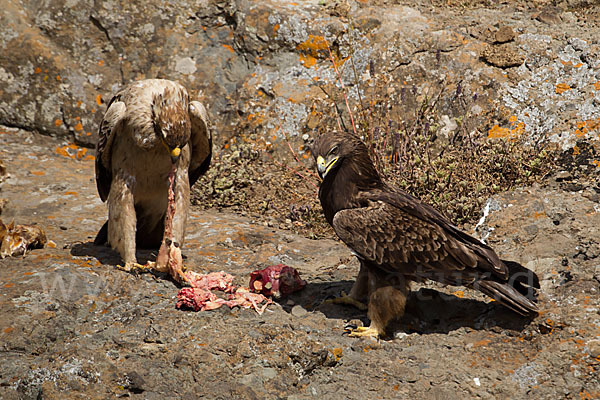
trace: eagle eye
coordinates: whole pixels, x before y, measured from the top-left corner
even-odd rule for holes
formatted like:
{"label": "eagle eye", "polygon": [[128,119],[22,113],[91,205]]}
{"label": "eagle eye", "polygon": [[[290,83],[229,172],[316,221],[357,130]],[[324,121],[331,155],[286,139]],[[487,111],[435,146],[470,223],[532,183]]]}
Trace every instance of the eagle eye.
{"label": "eagle eye", "polygon": [[334,155],[338,153],[338,145],[336,145],[330,149],[327,155],[327,156]]}

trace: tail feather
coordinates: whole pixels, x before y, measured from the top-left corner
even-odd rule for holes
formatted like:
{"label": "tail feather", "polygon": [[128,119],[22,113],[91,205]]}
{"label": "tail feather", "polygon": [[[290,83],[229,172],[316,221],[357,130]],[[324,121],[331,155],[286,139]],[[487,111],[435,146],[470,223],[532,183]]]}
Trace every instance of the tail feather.
{"label": "tail feather", "polygon": [[473,287],[501,303],[501,304],[522,315],[530,316],[538,313],[538,308],[535,302],[537,291],[540,287],[539,279],[536,273],[513,261],[502,260],[508,270],[508,279],[483,279],[474,283]]}
{"label": "tail feather", "polygon": [[[516,288],[508,284],[490,280],[483,280],[475,283],[474,287],[495,300],[514,311],[522,315],[528,316],[537,314],[539,310],[536,304],[529,298],[524,295]],[[518,286],[522,286],[520,282]],[[533,292],[530,288],[530,293]]]}

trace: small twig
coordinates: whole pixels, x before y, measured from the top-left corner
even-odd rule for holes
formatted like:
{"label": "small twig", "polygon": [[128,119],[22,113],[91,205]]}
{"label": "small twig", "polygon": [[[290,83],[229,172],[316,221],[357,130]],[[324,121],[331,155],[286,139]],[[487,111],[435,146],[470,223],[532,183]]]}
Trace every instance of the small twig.
{"label": "small twig", "polygon": [[335,111],[336,119],[338,126],[340,132],[344,132],[343,131],[340,118],[339,113],[337,109],[337,106],[334,101],[333,106],[334,109],[335,107],[336,113]]}
{"label": "small twig", "polygon": [[287,135],[281,126],[279,124],[279,128],[284,137],[284,138],[289,149],[295,159],[305,170],[307,172],[314,177],[318,179],[317,175],[316,175],[305,166],[303,162],[300,161],[296,153],[291,146],[291,145],[287,137]]}
{"label": "small twig", "polygon": [[345,90],[345,87],[342,80],[329,45],[327,41],[326,42],[327,48],[335,71],[338,77],[338,79],[342,88],[342,90],[344,97],[346,106],[351,120],[353,131],[355,136],[358,136],[356,129],[352,112],[350,108]]}
{"label": "small twig", "polygon": [[271,154],[267,153],[267,154],[271,159],[274,163],[280,167],[283,167],[289,170],[295,174],[303,178],[304,179],[313,186],[318,189],[318,185],[314,184],[311,180],[296,170],[275,160],[273,156]]}

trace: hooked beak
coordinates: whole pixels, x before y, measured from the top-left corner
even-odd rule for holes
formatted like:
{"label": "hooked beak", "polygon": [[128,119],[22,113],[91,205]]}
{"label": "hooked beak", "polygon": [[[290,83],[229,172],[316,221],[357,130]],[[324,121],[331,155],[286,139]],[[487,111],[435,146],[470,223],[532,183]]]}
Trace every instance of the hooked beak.
{"label": "hooked beak", "polygon": [[338,161],[338,157],[334,157],[326,162],[326,161],[322,156],[318,156],[317,159],[317,169],[318,173],[322,180],[323,179],[324,179],[331,169],[336,163]]}
{"label": "hooked beak", "polygon": [[181,152],[181,148],[179,147],[173,148],[175,149],[170,150],[170,155],[172,163],[175,164],[178,160],[180,156]]}
{"label": "hooked beak", "polygon": [[163,139],[162,143],[165,148],[169,153],[171,158],[172,164],[175,164],[178,160],[180,156],[181,152],[181,148],[180,147],[176,147],[172,149],[171,149]]}

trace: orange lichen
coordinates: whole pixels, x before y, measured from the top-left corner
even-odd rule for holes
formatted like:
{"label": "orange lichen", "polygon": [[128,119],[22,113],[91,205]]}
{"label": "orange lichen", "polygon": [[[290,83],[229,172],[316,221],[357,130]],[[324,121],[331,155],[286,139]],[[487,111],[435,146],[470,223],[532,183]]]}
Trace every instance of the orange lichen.
{"label": "orange lichen", "polygon": [[57,127],[61,125],[62,123],[63,122],[59,119],[56,119],[54,122]]}
{"label": "orange lichen", "polygon": [[63,194],[66,195],[78,196],[78,193],[73,191],[67,191]]}
{"label": "orange lichen", "polygon": [[561,94],[569,90],[571,90],[570,86],[565,83],[560,83],[556,85],[556,92],[557,94]]}
{"label": "orange lichen", "polygon": [[486,346],[491,343],[491,340],[489,339],[483,339],[481,340],[474,343],[473,342],[473,346],[474,348],[479,347]]}
{"label": "orange lichen", "polygon": [[57,75],[56,78],[56,80],[61,81],[61,79],[60,75]]}
{"label": "orange lichen", "polygon": [[600,90],[600,81],[593,83],[594,89],[596,90]]}
{"label": "orange lichen", "polygon": [[273,27],[273,33],[276,34],[280,27],[280,25],[279,24],[275,24]]}
{"label": "orange lichen", "polygon": [[37,67],[34,69],[34,73],[37,74],[41,73],[42,71],[43,70],[39,67]]}
{"label": "orange lichen", "polygon": [[97,66],[103,66],[105,65],[105,61],[103,60],[99,60],[97,64],[99,65]]}
{"label": "orange lichen", "polygon": [[576,156],[580,154],[580,150],[578,146],[576,145],[574,145],[573,150],[573,156]]}
{"label": "orange lichen", "polygon": [[583,66],[583,63],[579,62],[581,63],[579,63],[575,65],[574,64],[574,68],[579,68]]}
{"label": "orange lichen", "polygon": [[82,126],[81,122],[78,122],[74,127],[75,131],[81,131],[83,130],[83,126]]}
{"label": "orange lichen", "polygon": [[4,329],[3,328],[3,332],[6,334],[12,333],[11,332],[15,329],[12,327],[8,327]]}
{"label": "orange lichen", "polygon": [[335,348],[330,352],[333,354],[335,361],[339,361],[341,358],[343,354],[342,348]]}
{"label": "orange lichen", "polygon": [[45,175],[45,172],[43,171],[30,171],[30,172],[32,175],[41,176]]}
{"label": "orange lichen", "polygon": [[451,293],[455,296],[459,298],[464,298],[465,293],[463,292],[465,291],[454,291],[456,292]]}
{"label": "orange lichen", "polygon": [[103,103],[103,102],[101,94],[98,94],[96,97],[96,102],[100,107]]}
{"label": "orange lichen", "polygon": [[232,53],[234,53],[235,52],[232,46],[227,44],[225,44],[221,45]]}
{"label": "orange lichen", "polygon": [[507,128],[500,127],[499,125],[494,125],[493,127],[489,129],[488,134],[488,138],[503,138],[508,137],[509,133],[509,129]]}
{"label": "orange lichen", "polygon": [[328,49],[327,40],[322,36],[313,35],[309,35],[309,38],[295,47],[299,53],[300,61],[305,67],[309,68],[315,65],[319,56],[321,52],[323,52]]}
{"label": "orange lichen", "polygon": [[523,134],[526,126],[524,122],[518,122],[518,117],[514,116],[509,117],[509,121],[511,128],[500,127],[499,125],[495,125],[488,130],[488,138],[492,138],[496,139],[501,138],[505,138],[514,139],[519,136]]}
{"label": "orange lichen", "polygon": [[61,147],[57,147],[55,150],[57,154],[73,159],[82,160],[94,160],[95,158],[94,156],[86,154],[88,149],[79,147],[74,144],[70,144]]}

